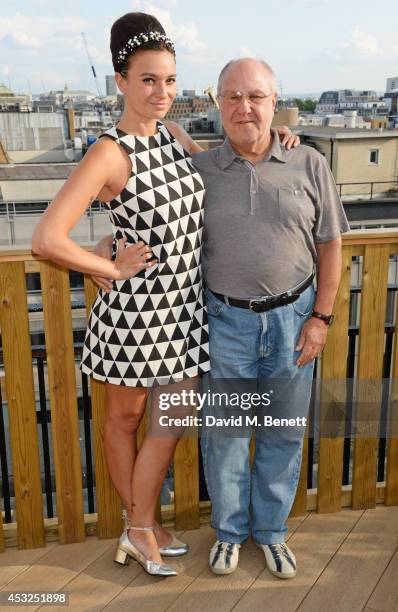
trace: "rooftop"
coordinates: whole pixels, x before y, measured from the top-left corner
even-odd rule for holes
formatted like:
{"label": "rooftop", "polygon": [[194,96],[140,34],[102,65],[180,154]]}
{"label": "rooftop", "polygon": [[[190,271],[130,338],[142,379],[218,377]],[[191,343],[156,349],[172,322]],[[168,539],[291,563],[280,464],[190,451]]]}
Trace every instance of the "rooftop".
{"label": "rooftop", "polygon": [[376,130],[372,130],[364,128],[350,128],[309,126],[303,126],[295,129],[295,131],[298,135],[302,134],[314,136],[320,138],[331,139],[329,138],[338,139],[374,138],[398,137],[398,129],[394,130],[388,129]]}
{"label": "rooftop", "polygon": [[0,96],[14,96],[15,94],[7,87],[2,83],[0,83]]}
{"label": "rooftop", "polygon": [[43,179],[47,180],[52,179],[67,179],[76,165],[75,163],[44,163],[42,164],[0,164],[0,181],[13,180],[38,180]]}

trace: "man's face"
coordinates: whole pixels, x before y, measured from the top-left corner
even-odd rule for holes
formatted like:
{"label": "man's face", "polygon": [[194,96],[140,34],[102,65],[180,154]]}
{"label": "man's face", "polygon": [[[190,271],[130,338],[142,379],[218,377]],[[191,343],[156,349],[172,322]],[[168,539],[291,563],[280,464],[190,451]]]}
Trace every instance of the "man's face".
{"label": "man's face", "polygon": [[[273,118],[277,94],[272,92],[273,88],[273,82],[271,76],[262,64],[254,60],[243,60],[229,67],[222,80],[219,102],[221,116],[224,128],[232,143],[243,146],[259,141],[268,133]],[[257,103],[250,102],[246,95],[237,103],[231,99],[231,92],[240,92],[244,94],[265,94],[267,97]]]}

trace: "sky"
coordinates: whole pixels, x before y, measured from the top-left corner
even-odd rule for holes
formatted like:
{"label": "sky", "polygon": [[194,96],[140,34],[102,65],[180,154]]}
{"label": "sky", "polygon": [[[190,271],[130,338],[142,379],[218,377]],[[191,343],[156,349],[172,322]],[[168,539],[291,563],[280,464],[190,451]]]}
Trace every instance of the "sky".
{"label": "sky", "polygon": [[396,0],[386,0],[379,4],[373,0],[208,0],[111,0],[60,1],[54,0],[15,0],[0,8],[0,81],[18,93],[63,89],[66,82],[70,89],[97,91],[82,41],[81,32],[85,32],[101,88],[105,92],[105,74],[113,74],[109,46],[109,32],[113,21],[125,13],[138,10],[154,14],[161,22],[176,46],[178,89],[195,89],[199,92],[209,85],[215,85],[219,71],[229,59],[245,56],[261,57],[267,61],[276,72],[282,94],[320,93],[325,90],[347,88],[385,90],[386,78],[398,76],[398,7]]}

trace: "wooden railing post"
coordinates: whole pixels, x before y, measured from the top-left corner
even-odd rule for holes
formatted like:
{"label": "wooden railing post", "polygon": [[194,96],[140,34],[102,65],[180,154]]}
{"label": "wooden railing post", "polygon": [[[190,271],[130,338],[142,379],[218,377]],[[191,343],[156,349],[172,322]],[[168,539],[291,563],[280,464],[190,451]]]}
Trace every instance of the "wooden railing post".
{"label": "wooden railing post", "polygon": [[18,542],[19,548],[32,548],[44,546],[44,529],[39,455],[32,363],[24,266],[23,262],[0,262],[0,324],[1,328],[6,389],[13,461],[13,476],[16,504]]}
{"label": "wooden railing post", "polygon": [[[389,246],[383,245],[366,245],[363,263],[363,278],[362,283],[357,382],[356,420],[360,425],[356,427],[357,431],[355,439],[352,490],[352,505],[353,509],[371,508],[375,506],[376,498],[377,464],[378,439],[383,363],[388,271],[389,255]],[[367,430],[365,435],[360,430],[363,426]]]}
{"label": "wooden railing post", "polygon": [[181,530],[192,529],[196,529],[200,527],[199,501],[199,461],[198,438],[193,428],[189,428],[184,436],[178,443],[174,458],[174,480],[175,528]]}
{"label": "wooden railing post", "polygon": [[397,299],[395,317],[396,327],[394,340],[393,361],[393,367],[392,374],[393,382],[391,390],[390,407],[390,417],[388,426],[387,455],[387,465],[386,488],[385,505],[398,505],[398,331],[398,301]]}
{"label": "wooden railing post", "polygon": [[[348,344],[348,332],[352,254],[352,250],[349,246],[343,248],[342,261],[342,276],[334,308],[335,320],[328,332],[328,339],[322,357],[322,381],[325,381],[321,389],[320,439],[319,444],[319,453],[317,511],[321,513],[336,512],[341,509],[342,475],[343,467],[343,449],[344,439],[341,433],[341,425],[344,426],[345,412],[343,408],[346,397],[345,389],[346,385]],[[327,397],[327,381],[331,381],[332,389],[332,396]]]}
{"label": "wooden railing post", "polygon": [[[396,396],[397,391],[396,386],[398,377],[395,373],[396,366],[394,366],[394,377],[393,390],[394,396],[391,401],[391,414],[388,431],[387,454],[387,465],[386,488],[385,504],[388,506],[394,505],[398,505],[398,402]],[[397,357],[395,357],[396,361],[397,364]],[[397,342],[397,335],[395,339]],[[395,355],[397,354],[395,350]]]}
{"label": "wooden railing post", "polygon": [[0,552],[3,552],[5,549],[4,537],[3,524],[2,513],[0,510]]}
{"label": "wooden railing post", "polygon": [[69,278],[68,271],[57,264],[45,261],[41,263],[40,270],[47,355],[47,362],[52,425],[52,434],[56,482],[57,506],[59,525],[59,540],[63,543],[79,542],[85,539],[83,510],[82,475],[79,435],[75,370]]}

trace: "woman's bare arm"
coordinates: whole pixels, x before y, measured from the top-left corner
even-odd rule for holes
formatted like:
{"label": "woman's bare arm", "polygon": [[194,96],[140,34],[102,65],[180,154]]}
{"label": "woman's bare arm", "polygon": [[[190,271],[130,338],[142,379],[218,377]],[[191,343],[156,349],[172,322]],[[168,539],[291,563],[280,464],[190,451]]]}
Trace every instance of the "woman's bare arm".
{"label": "woman's bare arm", "polygon": [[189,135],[182,126],[177,123],[168,120],[165,124],[167,128],[170,132],[182,145],[191,155],[204,151]]}
{"label": "woman's bare arm", "polygon": [[114,176],[120,171],[122,162],[113,142],[104,139],[92,146],[65,183],[41,218],[34,232],[32,239],[32,251],[74,270],[103,276],[113,279],[129,278],[146,267],[150,267],[154,262],[147,265],[146,261],[151,255],[151,249],[142,243],[121,249],[115,262],[109,261],[85,250],[69,238],[69,234],[78,222],[91,202],[95,199],[103,188],[110,185]]}

